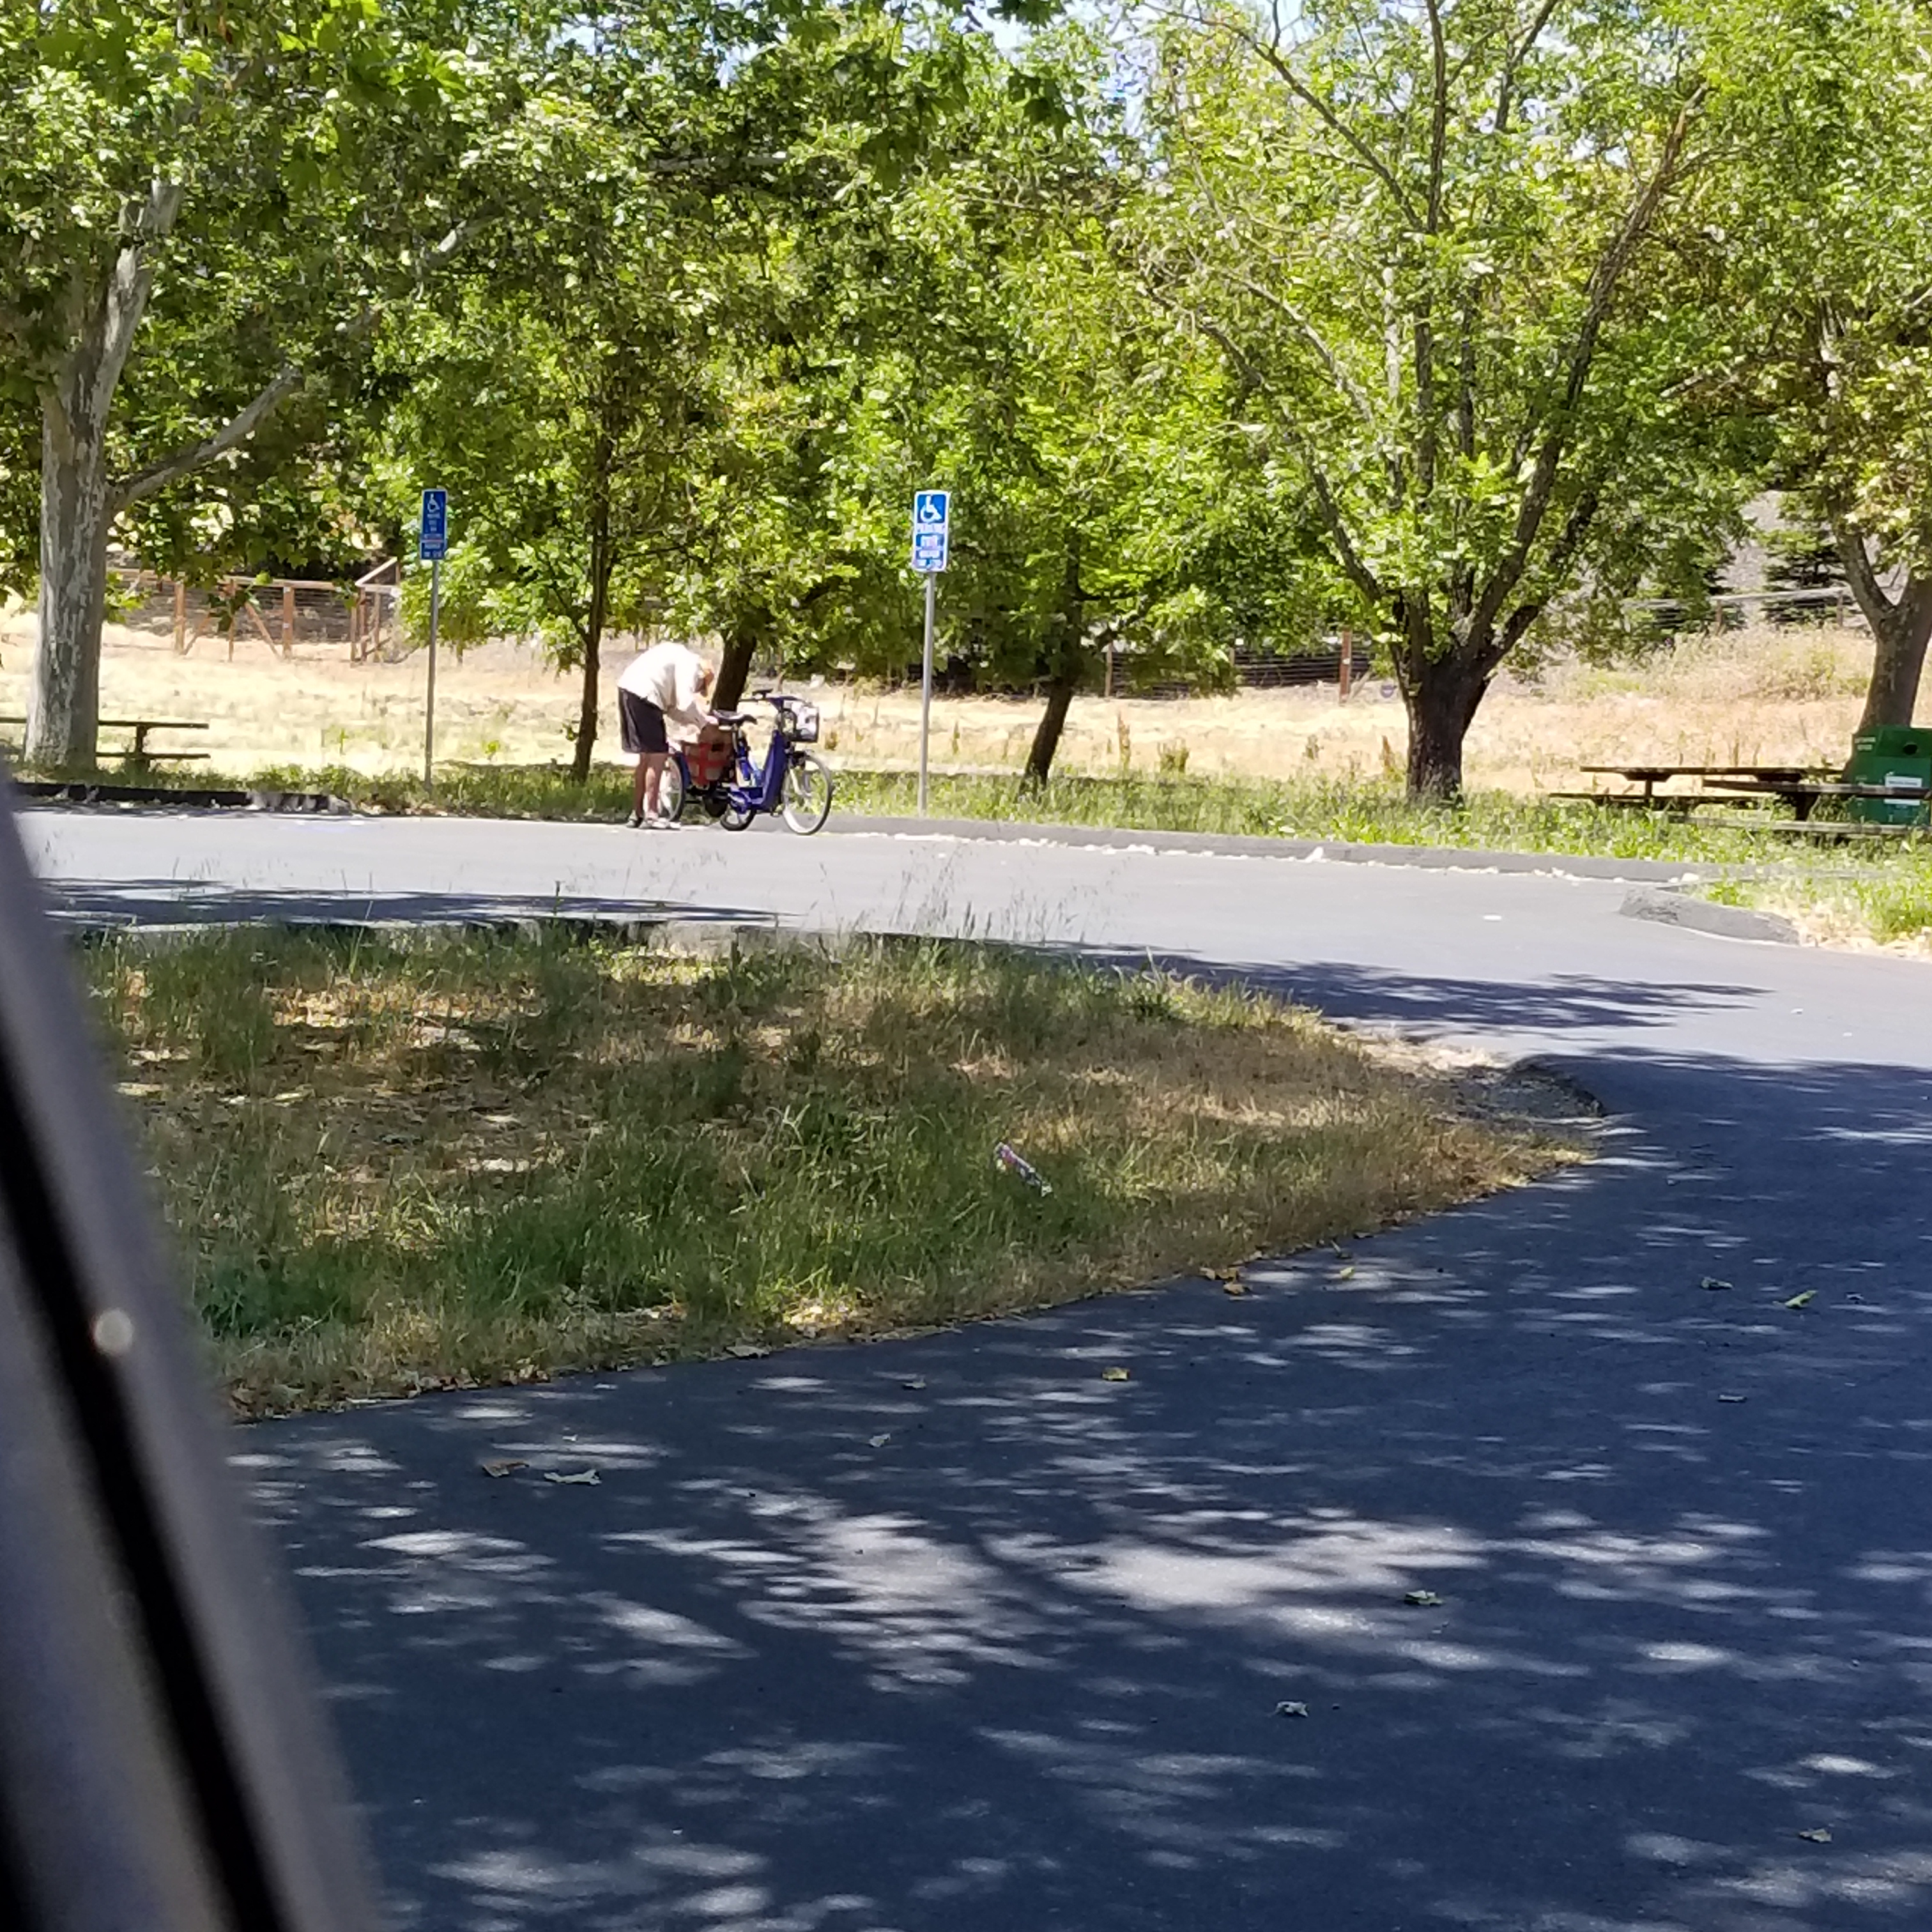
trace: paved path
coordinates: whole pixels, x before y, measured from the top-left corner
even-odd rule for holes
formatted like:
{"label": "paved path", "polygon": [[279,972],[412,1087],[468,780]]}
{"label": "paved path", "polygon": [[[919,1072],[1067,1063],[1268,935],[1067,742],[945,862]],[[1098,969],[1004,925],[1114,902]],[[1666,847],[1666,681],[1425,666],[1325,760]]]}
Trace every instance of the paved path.
{"label": "paved path", "polygon": [[[73,904],[100,910],[456,911],[508,902],[754,913],[1155,951],[1268,977],[1340,1015],[1542,1054],[1574,1071],[1612,1110],[1604,1160],[1556,1181],[1375,1239],[1270,1269],[1250,1299],[1190,1284],[941,1337],[369,1408],[249,1431],[245,1454],[290,1547],[401,1924],[469,1932],[1128,1932],[1361,1926],[1376,1932],[1782,1932],[1920,1926],[1932,1916],[1932,1324],[1923,1188],[1932,1121],[1932,975],[1912,963],[1726,943],[1622,917],[1612,880],[854,834],[811,842],[430,823],[286,824],[33,814],[26,833]],[[590,1466],[598,1486],[549,1485],[537,1473]],[[478,1462],[524,1456],[532,1471],[491,1481]]]}

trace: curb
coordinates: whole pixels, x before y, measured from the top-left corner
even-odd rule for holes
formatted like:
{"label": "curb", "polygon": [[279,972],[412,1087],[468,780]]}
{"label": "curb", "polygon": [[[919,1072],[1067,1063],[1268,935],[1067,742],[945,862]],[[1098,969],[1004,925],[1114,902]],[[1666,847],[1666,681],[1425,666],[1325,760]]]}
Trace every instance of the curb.
{"label": "curb", "polygon": [[1745,869],[1736,866],[1684,860],[1657,860],[1490,848],[1358,843],[1282,836],[1162,831],[1049,821],[906,818],[853,812],[836,817],[826,829],[828,836],[952,840],[1174,854],[1270,858],[1293,862],[1334,863],[1570,877],[1630,883],[1696,881]]}
{"label": "curb", "polygon": [[1779,915],[1693,898],[1682,892],[1641,886],[1627,894],[1619,908],[1622,915],[1672,925],[1728,938],[1760,943],[1796,944],[1802,943],[1797,927],[1790,920]]}
{"label": "curb", "polygon": [[105,782],[16,780],[10,782],[13,795],[22,803],[90,806],[161,806],[178,809],[242,810],[289,814],[348,815],[353,809],[347,802],[328,794],[222,788],[187,789]]}

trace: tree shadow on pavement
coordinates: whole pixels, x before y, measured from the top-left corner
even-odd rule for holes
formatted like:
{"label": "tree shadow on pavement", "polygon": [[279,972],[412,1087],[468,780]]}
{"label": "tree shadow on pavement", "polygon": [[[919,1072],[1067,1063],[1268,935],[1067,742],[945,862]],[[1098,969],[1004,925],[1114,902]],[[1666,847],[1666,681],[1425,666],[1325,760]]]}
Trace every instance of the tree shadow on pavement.
{"label": "tree shadow on pavement", "polygon": [[1320,962],[1286,967],[1232,963],[1198,956],[1103,949],[1086,949],[1082,955],[1091,963],[1130,973],[1150,967],[1212,982],[1252,986],[1338,1018],[1396,1028],[1521,1033],[1556,1029],[1653,1028],[1675,1022],[1688,1010],[1719,1010],[1744,1007],[1761,996],[1757,988],[1744,982],[1631,980],[1583,974],[1555,974],[1540,981],[1449,978],[1362,964]]}
{"label": "tree shadow on pavement", "polygon": [[285,891],[159,878],[106,880],[63,880],[47,884],[51,910],[59,923],[92,930],[238,923],[272,924],[293,928],[376,924],[499,926],[536,921],[606,924],[644,921],[770,927],[777,922],[769,911],[695,902],[563,894],[526,897],[492,892],[330,891],[308,886]]}
{"label": "tree shadow on pavement", "polygon": [[[1688,1126],[1682,1144],[1613,1127],[1592,1164],[1404,1230],[1253,1268],[1247,1295],[1194,1281],[940,1336],[392,1404],[250,1429],[237,1448],[290,1552],[402,1925],[425,1928],[852,1932],[1488,1927],[1535,1932],[1811,1932],[1923,1924],[1932,1910],[1932,1428],[1922,1391],[1932,1325],[1916,1176],[1928,1127],[1919,1070],[1832,1064],[1774,1069],[1660,1055],[1640,1067]],[[1696,1123],[1719,1095],[1751,1132],[1707,1136]]]}

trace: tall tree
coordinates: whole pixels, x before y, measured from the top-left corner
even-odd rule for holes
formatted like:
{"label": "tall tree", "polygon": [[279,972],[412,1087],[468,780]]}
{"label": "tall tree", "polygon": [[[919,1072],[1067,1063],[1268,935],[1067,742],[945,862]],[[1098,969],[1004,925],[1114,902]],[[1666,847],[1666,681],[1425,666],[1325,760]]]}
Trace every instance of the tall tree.
{"label": "tall tree", "polygon": [[470,632],[535,635],[561,667],[579,671],[580,692],[572,774],[586,778],[598,734],[601,645],[611,628],[639,627],[661,604],[676,558],[694,539],[695,480],[705,466],[702,447],[711,434],[702,306],[690,308],[688,290],[658,281],[640,245],[624,262],[608,264],[590,286],[577,280],[540,312],[532,304],[482,295],[453,317],[419,323],[398,341],[416,375],[392,424],[389,452],[380,466],[391,515],[403,518],[425,478],[451,490],[458,540],[452,556],[452,619]]}
{"label": "tall tree", "polygon": [[1705,399],[1687,384],[1716,353],[1708,296],[1716,249],[1697,228],[1693,182],[1714,134],[1702,44],[1682,16],[1564,0],[1322,0],[1292,10],[1210,8],[1158,34],[1152,50],[1139,268],[1150,297],[1218,344],[1240,388],[1253,431],[1300,479],[1333,556],[1390,652],[1408,713],[1408,787],[1419,798],[1459,794],[1466,734],[1492,679],[1566,592],[1627,589],[1656,556],[1681,556],[1724,525],[1735,484],[1709,456]]}
{"label": "tall tree", "polygon": [[[449,108],[487,70],[481,53],[446,52],[493,22],[485,0],[32,0],[0,20],[0,344],[33,398],[40,428],[40,645],[29,699],[28,758],[53,766],[91,762],[98,706],[98,662],[108,543],[118,518],[176,481],[236,450],[292,395],[333,373],[386,302],[430,270],[460,238],[451,211],[465,177],[464,131]],[[506,118],[506,103],[478,86],[478,119],[485,125]]]}
{"label": "tall tree", "polygon": [[1073,696],[1099,675],[1109,644],[1125,644],[1141,674],[1157,676],[1226,663],[1228,643],[1197,566],[1226,518],[1222,371],[1201,343],[1138,304],[1107,255],[1104,228],[1120,194],[1108,154],[1126,124],[1126,104],[1108,89],[1108,51],[1088,32],[1069,28],[1036,38],[1016,57],[976,37],[959,43],[962,79],[943,126],[854,237],[836,322],[848,352],[825,356],[814,451],[827,488],[822,584],[794,600],[792,648],[803,658],[896,671],[916,654],[917,593],[907,568],[908,514],[915,488],[944,484],[955,490],[958,525],[941,603],[949,649],[998,685],[1038,684],[1046,700],[1026,765],[1036,783],[1049,775]]}
{"label": "tall tree", "polygon": [[470,511],[463,578],[501,614],[538,626],[584,676],[574,770],[586,775],[597,730],[598,646],[608,620],[658,610],[718,628],[727,643],[720,696],[734,698],[758,644],[784,639],[879,574],[842,536],[843,506],[834,506],[828,412],[871,352],[869,341],[840,340],[831,319],[877,306],[869,297],[851,304],[854,236],[865,232],[959,95],[962,40],[943,20],[910,23],[879,0],[815,8],[713,6],[698,3],[590,21],[559,55],[550,92],[560,108],[541,195],[500,224],[466,274],[444,284],[469,320],[426,326],[400,357],[415,372],[398,419],[395,449],[460,484]]}
{"label": "tall tree", "polygon": [[1741,100],[1754,107],[1719,177],[1733,260],[1729,298],[1757,324],[1750,354],[1738,358],[1731,380],[1780,432],[1773,478],[1789,488],[1801,516],[1826,526],[1875,646],[1860,729],[1910,724],[1932,636],[1932,191],[1924,160],[1932,134],[1932,20],[1904,0],[1850,0],[1843,7],[1792,8],[1774,35],[1753,35],[1736,48]]}

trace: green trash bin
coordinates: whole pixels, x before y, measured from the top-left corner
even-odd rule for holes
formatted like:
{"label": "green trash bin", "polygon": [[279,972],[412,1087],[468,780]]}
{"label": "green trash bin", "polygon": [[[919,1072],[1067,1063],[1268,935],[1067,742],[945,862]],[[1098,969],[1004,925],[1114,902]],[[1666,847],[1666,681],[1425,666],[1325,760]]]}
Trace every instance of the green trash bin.
{"label": "green trash bin", "polygon": [[1844,773],[1846,782],[1886,786],[1893,795],[1882,798],[1853,798],[1846,801],[1848,816],[1856,822],[1923,826],[1928,824],[1928,802],[1932,801],[1932,729],[1909,726],[1882,728],[1855,736],[1852,756]]}

